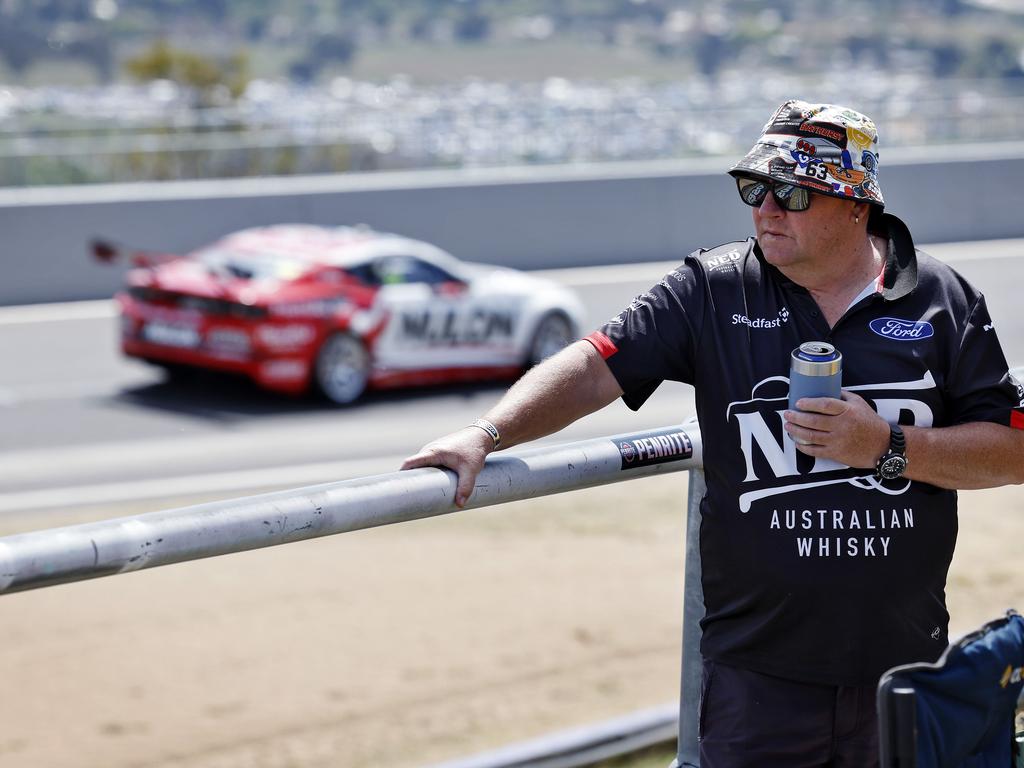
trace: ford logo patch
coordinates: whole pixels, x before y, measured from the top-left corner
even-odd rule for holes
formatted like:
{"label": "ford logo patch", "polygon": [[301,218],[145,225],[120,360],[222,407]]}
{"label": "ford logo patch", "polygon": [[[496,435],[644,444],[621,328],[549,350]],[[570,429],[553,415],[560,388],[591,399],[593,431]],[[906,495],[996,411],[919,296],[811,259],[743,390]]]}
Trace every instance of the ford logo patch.
{"label": "ford logo patch", "polygon": [[934,336],[934,329],[930,323],[923,321],[913,321],[887,317],[875,319],[869,323],[870,329],[875,333],[885,338],[903,341],[916,341]]}

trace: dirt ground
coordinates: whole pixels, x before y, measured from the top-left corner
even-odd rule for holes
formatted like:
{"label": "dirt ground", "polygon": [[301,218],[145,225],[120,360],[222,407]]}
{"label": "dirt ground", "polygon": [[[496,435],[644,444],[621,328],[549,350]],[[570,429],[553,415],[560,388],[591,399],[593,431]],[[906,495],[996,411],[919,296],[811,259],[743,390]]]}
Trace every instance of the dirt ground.
{"label": "dirt ground", "polygon": [[[26,593],[0,597],[0,766],[22,768],[412,768],[673,701],[678,695],[685,477],[676,475]],[[960,542],[948,586],[954,631],[963,632],[1013,607],[1024,609],[1021,543],[1024,538],[1024,488],[962,493]],[[72,516],[2,521],[0,534],[96,517],[88,510]],[[146,509],[176,506],[199,500],[170,499]],[[127,514],[143,510],[122,507],[105,513]]]}

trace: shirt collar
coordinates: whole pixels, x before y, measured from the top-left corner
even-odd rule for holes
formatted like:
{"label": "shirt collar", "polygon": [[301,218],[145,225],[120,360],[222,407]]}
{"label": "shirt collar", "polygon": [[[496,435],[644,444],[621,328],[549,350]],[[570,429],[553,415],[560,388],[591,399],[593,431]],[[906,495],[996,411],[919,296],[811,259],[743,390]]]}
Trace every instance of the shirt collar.
{"label": "shirt collar", "polygon": [[918,282],[916,250],[909,230],[903,221],[891,214],[882,214],[882,225],[887,233],[888,245],[887,254],[882,277],[882,288],[880,292],[884,299],[890,301],[901,298],[914,290]]}

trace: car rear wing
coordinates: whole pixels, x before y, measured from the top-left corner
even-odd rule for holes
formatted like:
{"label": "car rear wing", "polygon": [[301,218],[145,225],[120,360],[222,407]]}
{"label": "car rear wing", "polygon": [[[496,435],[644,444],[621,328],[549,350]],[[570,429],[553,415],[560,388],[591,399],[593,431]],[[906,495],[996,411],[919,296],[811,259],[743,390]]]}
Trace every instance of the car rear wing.
{"label": "car rear wing", "polygon": [[89,244],[89,250],[95,260],[105,264],[126,263],[134,267],[145,268],[151,268],[180,257],[179,255],[138,250],[125,247],[112,241],[94,237]]}

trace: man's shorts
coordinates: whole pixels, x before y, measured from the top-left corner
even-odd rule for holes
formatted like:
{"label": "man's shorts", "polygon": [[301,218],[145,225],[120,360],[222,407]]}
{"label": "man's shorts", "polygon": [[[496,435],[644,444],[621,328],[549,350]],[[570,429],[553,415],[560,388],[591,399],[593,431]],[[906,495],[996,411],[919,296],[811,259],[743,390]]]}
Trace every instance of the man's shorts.
{"label": "man's shorts", "polygon": [[702,688],[699,714],[700,766],[705,768],[879,768],[879,758],[875,686],[853,687],[801,683],[705,660],[703,666]]}

